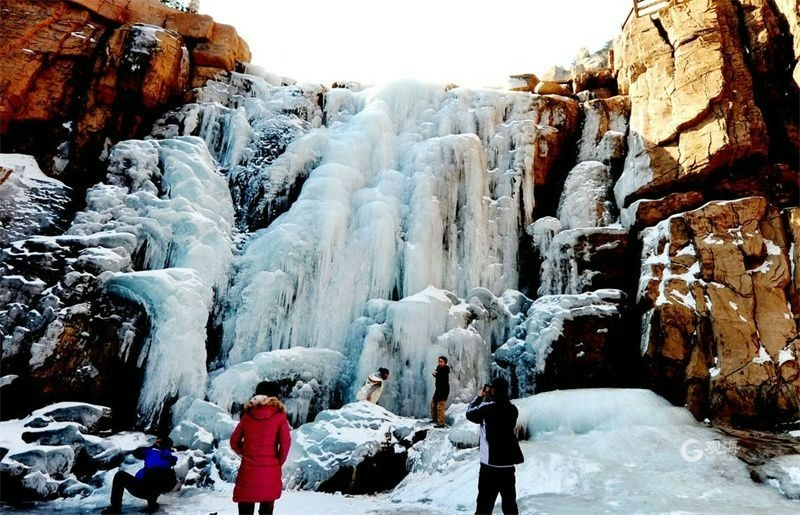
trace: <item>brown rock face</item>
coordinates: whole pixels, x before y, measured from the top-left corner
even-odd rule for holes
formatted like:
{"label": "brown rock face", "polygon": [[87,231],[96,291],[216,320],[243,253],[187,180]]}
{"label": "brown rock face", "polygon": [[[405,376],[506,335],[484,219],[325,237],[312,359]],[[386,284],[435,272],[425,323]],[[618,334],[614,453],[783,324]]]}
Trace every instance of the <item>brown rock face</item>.
{"label": "brown rock face", "polygon": [[[3,152],[19,152],[37,155],[45,172],[77,185],[94,181],[92,173],[104,148],[117,140],[143,135],[149,124],[168,107],[185,98],[190,85],[197,86],[218,71],[232,70],[237,63],[250,60],[249,49],[232,27],[215,24],[209,16],[178,12],[155,0],[75,0],[55,1],[15,0],[5,3],[0,25],[4,37],[0,45],[0,140]],[[60,162],[48,168],[56,156]]]}
{"label": "brown rock face", "polygon": [[[671,191],[717,182],[722,175],[731,183],[759,176],[759,163],[784,159],[793,152],[796,184],[796,156],[795,131],[797,108],[791,116],[784,109],[772,109],[774,93],[754,87],[754,74],[760,81],[769,77],[770,91],[778,92],[789,106],[797,106],[797,86],[788,84],[790,77],[775,70],[793,61],[769,39],[771,24],[782,27],[768,9],[753,10],[739,9],[733,3],[710,0],[688,0],[672,3],[653,17],[632,18],[624,28],[614,52],[620,91],[631,96],[631,113],[628,156],[622,178],[615,190],[620,207],[645,196],[662,196]],[[771,176],[793,189],[792,177]],[[746,17],[747,12],[762,14],[761,18]],[[771,43],[759,46],[761,39]]]}
{"label": "brown rock face", "polygon": [[773,4],[776,9],[778,18],[785,22],[786,31],[783,32],[785,36],[791,34],[792,42],[792,53],[794,60],[794,65],[792,68],[792,73],[793,79],[796,85],[800,86],[800,7],[797,0],[774,0]]}
{"label": "brown rock face", "polygon": [[796,418],[800,388],[796,352],[797,328],[788,305],[790,275],[785,228],[778,213],[763,198],[752,197],[731,202],[712,202],[699,209],[675,216],[649,230],[643,254],[644,266],[640,286],[640,301],[650,308],[645,313],[646,346],[643,350],[650,383],[653,388],[677,403],[686,402],[695,415],[755,424],[762,424]]}
{"label": "brown rock face", "polygon": [[104,33],[103,25],[93,25],[91,13],[64,2],[31,2],[17,1],[12,4],[13,8],[5,10],[0,24],[4,35],[0,48],[0,118],[3,137],[7,134],[9,125],[46,121],[56,117],[65,118],[70,111],[73,97],[77,95],[72,79],[95,53]]}
{"label": "brown rock face", "polygon": [[796,34],[796,42],[800,37],[797,18],[798,4],[794,1],[794,8],[781,12],[779,3],[767,2],[763,0],[743,0],[740,4],[740,15],[748,44],[750,64],[754,78],[756,99],[770,128],[770,154],[779,158],[783,161],[796,165],[798,152],[800,152],[800,106],[797,83],[791,76],[792,69],[796,67],[797,57],[797,43],[793,46],[791,34]]}
{"label": "brown rock face", "polygon": [[639,229],[654,225],[674,214],[696,208],[703,204],[705,200],[702,193],[694,191],[684,193],[676,192],[659,199],[641,199],[630,205],[621,215],[623,225]]}
{"label": "brown rock face", "polygon": [[[151,122],[153,112],[164,108],[172,100],[182,95],[188,79],[188,54],[179,36],[175,33],[147,25],[134,24],[122,27],[113,31],[106,47],[108,51],[104,57],[95,64],[92,83],[89,88],[85,110],[77,125],[76,143],[79,150],[87,154],[87,159],[100,155],[104,138],[109,137],[114,140],[127,138],[131,132],[142,133],[145,123]],[[132,111],[127,108],[132,105],[141,107]]]}
{"label": "brown rock face", "polygon": [[532,181],[526,179],[523,183],[523,198],[527,205],[524,213],[525,217],[523,222],[526,226],[534,221],[533,205],[539,207],[548,203],[546,199],[557,199],[557,194],[550,190],[553,182],[550,178],[551,173],[557,166],[563,150],[574,135],[578,127],[580,107],[578,102],[572,99],[559,96],[539,95],[533,95],[534,112],[533,123],[535,124],[532,133],[534,152],[531,173]]}

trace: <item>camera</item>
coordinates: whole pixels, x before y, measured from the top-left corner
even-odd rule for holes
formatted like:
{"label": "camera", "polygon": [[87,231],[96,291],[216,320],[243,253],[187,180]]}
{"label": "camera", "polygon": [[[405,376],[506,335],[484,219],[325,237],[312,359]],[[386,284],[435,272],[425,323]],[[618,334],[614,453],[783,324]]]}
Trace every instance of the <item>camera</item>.
{"label": "camera", "polygon": [[490,392],[490,390],[492,387],[493,386],[489,383],[487,383],[483,385],[483,391],[486,393]]}

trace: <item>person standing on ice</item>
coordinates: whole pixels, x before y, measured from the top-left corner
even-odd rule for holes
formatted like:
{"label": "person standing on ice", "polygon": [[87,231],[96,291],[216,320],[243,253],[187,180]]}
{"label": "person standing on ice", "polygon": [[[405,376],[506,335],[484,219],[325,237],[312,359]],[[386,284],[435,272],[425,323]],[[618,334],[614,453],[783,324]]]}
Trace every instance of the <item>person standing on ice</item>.
{"label": "person standing on ice", "polygon": [[263,515],[273,513],[275,500],[280,498],[282,489],[281,468],[287,458],[291,444],[290,430],[284,404],[275,397],[264,395],[256,395],[244,406],[244,413],[230,438],[231,449],[241,457],[241,461],[233,493],[233,501],[238,503],[238,514],[253,514],[256,502],[260,504],[258,514]]}
{"label": "person standing on ice", "polygon": [[515,465],[523,462],[524,460],[515,432],[518,410],[510,401],[508,395],[508,382],[502,378],[495,378],[491,384],[487,384],[469,405],[465,416],[469,421],[480,424],[480,465],[476,511],[476,515],[491,514],[498,494],[502,497],[502,509],[504,514],[518,514],[515,484]]}
{"label": "person standing on ice", "polygon": [[359,391],[356,396],[358,400],[371,402],[377,404],[385,385],[385,381],[389,378],[389,370],[382,367],[378,369],[378,373],[369,375],[365,383]]}
{"label": "person standing on ice", "polygon": [[441,428],[445,427],[445,411],[446,401],[449,395],[449,377],[450,369],[448,365],[448,359],[444,356],[439,356],[436,369],[432,374],[435,379],[435,391],[430,406],[431,418],[435,423],[437,428]]}

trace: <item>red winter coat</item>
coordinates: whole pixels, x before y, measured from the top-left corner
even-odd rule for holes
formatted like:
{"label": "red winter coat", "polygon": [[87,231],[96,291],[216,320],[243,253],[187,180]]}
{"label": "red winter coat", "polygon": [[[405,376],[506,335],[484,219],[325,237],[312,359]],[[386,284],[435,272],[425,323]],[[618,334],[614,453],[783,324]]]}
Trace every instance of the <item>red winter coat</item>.
{"label": "red winter coat", "polygon": [[291,443],[289,428],[284,406],[277,398],[258,395],[245,405],[245,412],[230,438],[230,444],[233,450],[242,457],[233,493],[233,501],[250,503],[274,501],[280,497],[282,488],[281,475],[281,465],[286,461]]}

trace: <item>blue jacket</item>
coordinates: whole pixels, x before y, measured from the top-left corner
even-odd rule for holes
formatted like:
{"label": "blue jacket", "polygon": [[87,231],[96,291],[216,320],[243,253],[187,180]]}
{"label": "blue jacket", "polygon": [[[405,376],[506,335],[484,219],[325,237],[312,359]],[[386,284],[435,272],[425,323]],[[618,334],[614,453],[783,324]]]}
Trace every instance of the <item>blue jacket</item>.
{"label": "blue jacket", "polygon": [[476,396],[467,408],[466,417],[470,421],[481,425],[480,434],[480,460],[482,464],[503,467],[512,466],[525,461],[514,431],[518,415],[517,407],[507,401],[498,403],[492,400],[484,401],[484,397]]}
{"label": "blue jacket", "polygon": [[176,477],[172,467],[177,463],[177,459],[169,449],[160,449],[156,447],[148,447],[135,450],[133,454],[136,458],[144,460],[144,467],[136,473],[135,478],[140,481],[147,484],[148,488],[164,492],[171,490],[176,485]]}

